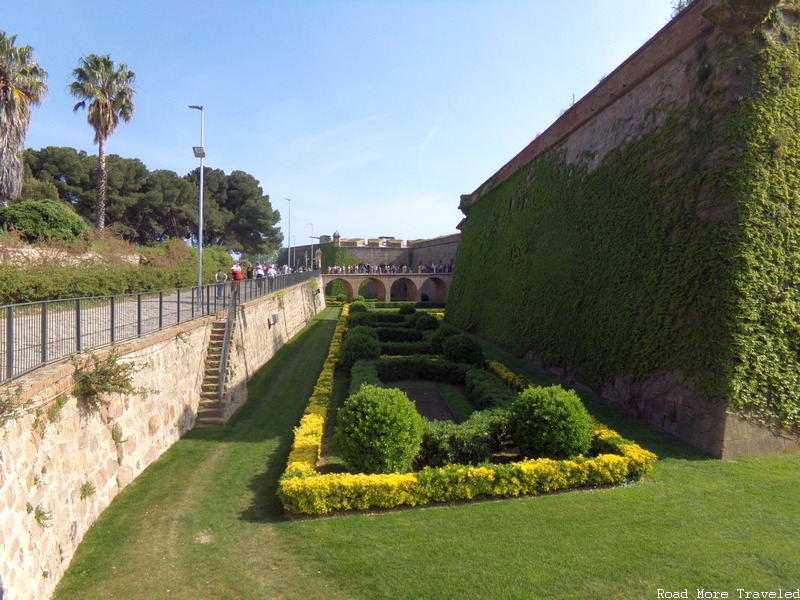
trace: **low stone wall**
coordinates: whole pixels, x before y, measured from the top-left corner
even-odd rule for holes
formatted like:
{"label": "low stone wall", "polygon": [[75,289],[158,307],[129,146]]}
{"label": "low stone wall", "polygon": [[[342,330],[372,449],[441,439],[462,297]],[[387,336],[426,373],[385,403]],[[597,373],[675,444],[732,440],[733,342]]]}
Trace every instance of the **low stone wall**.
{"label": "low stone wall", "polygon": [[[72,394],[74,366],[68,361],[52,364],[0,387],[0,399],[27,407],[23,414],[10,418],[4,413],[0,434],[0,596],[3,600],[40,599],[49,597],[66,569],[84,534],[118,493],[194,425],[200,397],[204,361],[215,316],[190,322],[115,347],[120,361],[137,365],[132,384],[145,391],[132,395],[108,395],[108,404],[100,410],[85,409]],[[308,281],[283,291],[245,304],[239,309],[231,362],[233,395],[226,412],[229,416],[247,400],[246,381],[324,306],[324,294],[314,294]],[[96,352],[101,359],[111,353],[111,348]],[[272,325],[272,314],[279,314],[277,325]],[[56,411],[59,399],[66,402]]]}

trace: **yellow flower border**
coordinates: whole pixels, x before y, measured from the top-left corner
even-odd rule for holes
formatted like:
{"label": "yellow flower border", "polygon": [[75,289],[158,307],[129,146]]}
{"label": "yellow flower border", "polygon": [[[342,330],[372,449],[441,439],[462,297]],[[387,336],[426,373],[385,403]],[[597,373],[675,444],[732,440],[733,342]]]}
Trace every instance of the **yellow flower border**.
{"label": "yellow flower border", "polygon": [[[286,511],[291,513],[319,515],[342,510],[362,510],[424,505],[434,502],[447,502],[484,497],[506,497],[538,494],[580,487],[620,484],[629,479],[636,479],[652,470],[656,455],[627,440],[601,424],[595,424],[595,441],[606,452],[595,457],[572,460],[532,459],[509,464],[449,465],[438,468],[427,467],[416,473],[376,475],[356,474],[321,474],[315,469],[320,457],[324,425],[332,396],[335,362],[346,326],[350,305],[344,305],[324,364],[305,412],[294,432],[294,442],[288,458],[287,467],[279,482],[278,495]],[[491,361],[490,369],[515,387],[525,381],[496,361]]]}

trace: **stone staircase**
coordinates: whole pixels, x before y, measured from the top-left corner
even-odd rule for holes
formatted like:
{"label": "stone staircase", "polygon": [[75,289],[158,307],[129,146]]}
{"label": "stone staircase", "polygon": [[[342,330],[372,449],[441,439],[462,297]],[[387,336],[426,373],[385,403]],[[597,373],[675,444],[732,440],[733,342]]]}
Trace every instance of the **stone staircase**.
{"label": "stone staircase", "polygon": [[[223,345],[226,322],[223,320],[212,323],[212,329],[204,367],[204,379],[201,387],[200,402],[196,421],[196,425],[218,425],[224,423],[224,410],[219,398],[219,370]],[[225,391],[222,398],[222,403],[227,403],[230,398],[230,393]]]}

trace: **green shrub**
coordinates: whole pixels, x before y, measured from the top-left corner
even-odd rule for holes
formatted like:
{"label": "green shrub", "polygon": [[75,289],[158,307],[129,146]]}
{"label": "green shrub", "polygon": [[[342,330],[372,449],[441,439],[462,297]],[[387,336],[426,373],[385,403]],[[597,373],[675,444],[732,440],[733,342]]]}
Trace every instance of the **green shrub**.
{"label": "green shrub", "polygon": [[365,297],[362,295],[357,295],[353,297],[353,302],[359,302],[364,303],[365,301]]}
{"label": "green shrub", "polygon": [[354,336],[363,335],[373,338],[380,341],[380,337],[378,332],[375,328],[363,325],[353,327],[349,328],[346,332],[345,337],[352,335]]}
{"label": "green shrub", "polygon": [[357,393],[348,397],[339,411],[335,436],[337,445],[350,472],[375,473],[410,472],[414,458],[419,452],[422,439],[422,418],[406,395],[397,388],[387,389],[364,384]]}
{"label": "green shrub", "polygon": [[91,230],[89,224],[80,217],[68,203],[57,200],[43,199],[45,200],[23,200],[13,203],[6,207],[0,207],[0,227],[9,230],[13,229],[20,233],[25,240],[32,243],[37,241],[55,239],[67,241],[73,241],[87,238]]}
{"label": "green shrub", "polygon": [[430,339],[431,345],[431,352],[435,354],[443,354],[443,342],[448,338],[459,334],[458,330],[450,326],[439,324],[437,329],[432,335]]}
{"label": "green shrub", "polygon": [[510,408],[509,433],[522,454],[527,457],[544,457],[556,459],[570,458],[586,452],[591,445],[593,434],[591,418],[574,390],[566,390],[557,385],[547,387],[529,388],[521,392]]}
{"label": "green shrub", "polygon": [[361,301],[355,301],[350,304],[350,314],[360,313],[367,312],[368,308],[363,300]]}
{"label": "green shrub", "polygon": [[381,387],[382,383],[379,377],[375,358],[368,360],[357,360],[350,370],[350,380],[349,395],[356,394],[363,384],[368,384]]}
{"label": "green shrub", "polygon": [[458,428],[457,424],[451,421],[432,421],[423,419],[423,434],[419,453],[415,459],[415,468],[419,469],[426,466],[433,467],[439,467],[456,462],[455,455],[455,450],[453,442]]}
{"label": "green shrub", "polygon": [[416,317],[414,321],[414,327],[418,330],[422,331],[429,330],[436,330],[439,326],[439,320],[434,316],[430,314],[426,313],[419,313]]}
{"label": "green shrub", "polygon": [[337,294],[334,299],[337,302],[343,303],[346,302],[346,295],[344,294]]}
{"label": "green shrub", "polygon": [[407,357],[396,357],[384,358],[375,362],[381,382],[388,382],[406,379],[418,379],[463,385],[465,380],[466,373],[469,367],[465,364],[455,363],[443,360],[433,360],[429,357],[411,356]]}
{"label": "green shrub", "polygon": [[373,337],[367,334],[353,334],[349,332],[344,338],[340,347],[337,365],[342,370],[348,371],[357,360],[379,358],[381,350],[381,345],[376,336]]}
{"label": "green shrub", "polygon": [[509,388],[505,383],[492,373],[481,369],[472,369],[467,372],[465,380],[465,395],[473,407],[480,410],[493,407],[509,407],[517,397],[517,392]]}
{"label": "green shrub", "polygon": [[417,342],[383,342],[381,345],[381,354],[388,356],[409,356],[414,355],[429,354],[430,350],[430,346],[429,342],[423,341]]}
{"label": "green shrub", "polygon": [[419,469],[426,466],[435,467],[453,463],[462,464],[480,464],[491,459],[492,454],[510,445],[510,438],[508,434],[508,414],[505,410],[477,411],[465,423],[458,424],[448,421],[423,421],[423,439],[415,464]]}
{"label": "green shrub", "polygon": [[409,302],[400,303],[398,313],[402,315],[413,315],[416,313],[416,309],[413,303]]}
{"label": "green shrub", "polygon": [[478,342],[472,338],[463,334],[448,337],[442,344],[443,354],[447,360],[474,365],[479,365],[483,363],[484,357],[482,348]]}
{"label": "green shrub", "polygon": [[415,329],[410,329],[403,327],[382,327],[377,330],[378,339],[382,342],[417,342],[423,340],[423,333]]}

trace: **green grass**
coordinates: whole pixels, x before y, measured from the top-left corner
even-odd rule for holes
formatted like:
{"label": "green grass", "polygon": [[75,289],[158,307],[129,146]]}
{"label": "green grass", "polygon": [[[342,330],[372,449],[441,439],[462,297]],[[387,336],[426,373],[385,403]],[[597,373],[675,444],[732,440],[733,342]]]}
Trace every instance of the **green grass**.
{"label": "green grass", "polygon": [[308,599],[371,598],[656,598],[657,588],[688,590],[691,598],[699,587],[736,594],[736,588],[756,590],[796,589],[800,570],[800,496],[797,492],[800,453],[723,462],[708,459],[670,437],[627,419],[613,406],[584,394],[590,413],[662,457],[651,474],[635,485],[530,498],[479,502],[365,514],[350,513],[321,519],[285,519],[274,493],[291,444],[291,433],[304,409],[335,324],[336,309],[327,309],[249,382],[250,401],[227,427],[191,431],[119,495],[84,538],[55,598]]}

